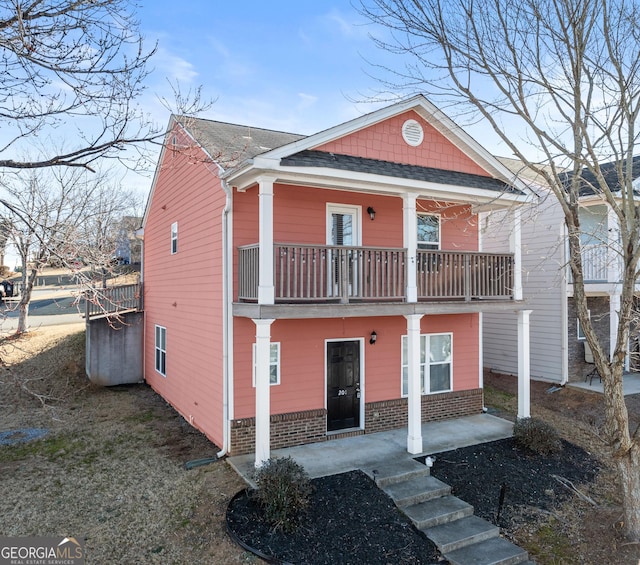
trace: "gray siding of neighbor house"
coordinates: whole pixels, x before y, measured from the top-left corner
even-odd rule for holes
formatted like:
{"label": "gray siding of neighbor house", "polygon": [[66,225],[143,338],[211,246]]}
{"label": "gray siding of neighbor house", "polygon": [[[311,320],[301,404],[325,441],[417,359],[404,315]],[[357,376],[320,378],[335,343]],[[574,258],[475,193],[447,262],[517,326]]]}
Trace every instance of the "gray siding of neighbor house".
{"label": "gray siding of neighbor house", "polygon": [[[568,302],[568,346],[569,368],[569,381],[580,381],[593,369],[593,365],[585,363],[584,358],[584,340],[579,340],[577,333],[577,316],[574,299],[569,297]],[[597,335],[601,343],[607,352],[609,351],[610,341],[610,304],[609,297],[587,297],[587,306],[590,312],[590,317]]]}
{"label": "gray siding of neighbor house", "polygon": [[[563,321],[563,314],[566,310],[566,284],[564,280],[564,256],[563,219],[559,208],[552,198],[548,198],[539,204],[523,211],[521,220],[522,232],[523,295],[532,311],[530,318],[530,350],[531,378],[559,382],[563,380],[563,360],[566,355],[565,347],[566,317]],[[517,374],[517,317],[484,313],[483,318],[483,344],[484,366],[494,371],[509,374]],[[487,252],[508,250],[510,224],[494,214],[486,220],[482,249]]]}

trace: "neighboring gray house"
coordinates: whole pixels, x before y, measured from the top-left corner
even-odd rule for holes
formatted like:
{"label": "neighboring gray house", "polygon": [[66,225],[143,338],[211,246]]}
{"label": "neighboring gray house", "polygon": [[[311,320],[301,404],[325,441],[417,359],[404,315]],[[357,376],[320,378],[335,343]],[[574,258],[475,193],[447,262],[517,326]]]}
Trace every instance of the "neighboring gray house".
{"label": "neighboring gray house", "polygon": [[[568,250],[563,214],[554,196],[543,186],[530,176],[534,190],[539,194],[539,202],[522,213],[521,225],[523,294],[532,311],[530,317],[530,378],[563,384],[569,381],[581,381],[594,367],[585,361],[585,340],[580,328],[573,300],[573,287],[568,266]],[[620,300],[620,268],[615,249],[618,238],[617,219],[603,198],[585,185],[581,193],[580,219],[582,227],[583,262],[588,304],[591,319],[597,321],[595,328],[606,349],[614,339]],[[515,314],[512,321],[487,313],[483,315],[483,362],[485,367],[500,373],[517,374],[517,360]],[[499,215],[484,216],[483,251],[499,251],[505,249],[505,230]],[[615,192],[617,183],[613,162],[601,166],[612,175],[610,185]],[[638,336],[632,334],[630,353],[638,352]],[[634,179],[640,176],[640,157],[634,160]],[[633,368],[637,355],[627,355],[627,366]],[[515,171],[518,163],[512,160],[501,159]]]}
{"label": "neighboring gray house", "polygon": [[139,264],[141,261],[141,248],[142,242],[135,235],[136,231],[140,228],[142,221],[142,217],[132,216],[124,216],[119,223],[116,239],[115,258],[126,264]]}

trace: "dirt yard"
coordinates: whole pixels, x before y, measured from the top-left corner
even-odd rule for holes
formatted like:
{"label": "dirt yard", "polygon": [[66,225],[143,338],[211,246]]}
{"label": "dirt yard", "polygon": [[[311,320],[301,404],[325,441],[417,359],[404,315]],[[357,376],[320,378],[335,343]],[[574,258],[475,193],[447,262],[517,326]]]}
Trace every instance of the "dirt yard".
{"label": "dirt yard", "polygon": [[[84,373],[84,327],[80,325],[47,328],[0,343],[0,432],[16,431],[14,439],[33,430],[47,431],[40,440],[8,445],[0,445],[0,536],[63,535],[86,538],[87,564],[139,564],[170,563],[209,564],[258,563],[257,559],[236,546],[226,535],[224,517],[230,498],[245,485],[223,461],[186,471],[185,462],[213,456],[218,449],[192,428],[144,384],[106,389],[88,385]],[[607,468],[606,450],[598,435],[602,422],[601,396],[566,388],[549,394],[547,383],[532,383],[532,412],[556,426],[563,438],[589,451],[601,460],[605,469],[594,482],[579,489],[594,501],[594,505],[576,496],[552,509],[541,511],[514,535],[514,540],[528,549],[539,564],[639,564],[640,552],[636,545],[625,544],[620,535],[620,501],[613,474]],[[515,378],[486,375],[486,402],[498,414],[512,419],[516,409]],[[635,421],[640,419],[640,395],[627,399]]]}

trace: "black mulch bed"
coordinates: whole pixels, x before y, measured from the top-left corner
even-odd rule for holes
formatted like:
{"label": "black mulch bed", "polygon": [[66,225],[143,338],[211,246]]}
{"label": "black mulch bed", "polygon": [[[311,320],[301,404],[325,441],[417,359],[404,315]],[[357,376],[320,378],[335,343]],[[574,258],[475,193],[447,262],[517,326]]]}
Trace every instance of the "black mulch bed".
{"label": "black mulch bed", "polygon": [[[439,562],[439,554],[432,543],[423,536],[363,472],[353,472],[313,480],[314,490],[309,510],[295,533],[272,532],[262,518],[260,508],[245,494],[237,496],[228,507],[227,524],[230,531],[240,542],[274,558],[274,562],[301,564],[431,564]],[[598,461],[579,447],[563,441],[563,452],[549,456],[540,456],[517,449],[511,438],[437,454],[431,474],[451,486],[454,495],[474,506],[475,514],[509,531],[528,519],[527,514],[540,509],[549,511],[572,495],[570,490],[555,479],[553,475],[569,480],[577,487],[593,480],[600,470]],[[501,487],[507,485],[499,522],[497,518]]]}
{"label": "black mulch bed", "polygon": [[[541,456],[516,448],[512,438],[509,438],[434,455],[436,459],[430,474],[452,487],[452,494],[474,506],[475,514],[505,529],[515,528],[526,519],[527,514],[538,509],[549,511],[572,495],[572,491],[556,479],[554,475],[570,481],[576,487],[591,482],[600,471],[599,462],[584,450],[563,440],[563,450],[555,455]],[[497,519],[502,484],[507,485],[498,523]]]}
{"label": "black mulch bed", "polygon": [[294,534],[273,532],[262,518],[260,507],[245,494],[233,499],[227,510],[227,525],[231,532],[241,541],[267,556],[275,557],[275,562],[316,565],[354,564],[432,564],[438,562],[438,553],[434,545],[421,534],[401,512],[397,510],[389,497],[385,494],[362,472],[355,471],[312,480],[314,488],[309,509]]}

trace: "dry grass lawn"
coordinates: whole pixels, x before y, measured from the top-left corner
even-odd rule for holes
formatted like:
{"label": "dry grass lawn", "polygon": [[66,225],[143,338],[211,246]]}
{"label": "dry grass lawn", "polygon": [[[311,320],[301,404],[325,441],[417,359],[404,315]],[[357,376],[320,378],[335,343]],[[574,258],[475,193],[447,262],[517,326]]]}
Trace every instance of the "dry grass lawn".
{"label": "dry grass lawn", "polygon": [[[28,428],[45,428],[49,433],[40,440],[9,446],[0,445],[0,534],[11,536],[46,535],[68,535],[86,538],[87,563],[96,564],[169,564],[255,563],[255,559],[230,541],[225,532],[224,515],[228,501],[244,484],[223,460],[188,471],[184,468],[185,461],[213,456],[217,448],[191,428],[149,388],[143,385],[106,389],[88,385],[84,375],[84,326],[80,325],[46,328],[0,344],[3,367],[0,376],[0,432]],[[48,397],[45,405],[34,394]]]}

